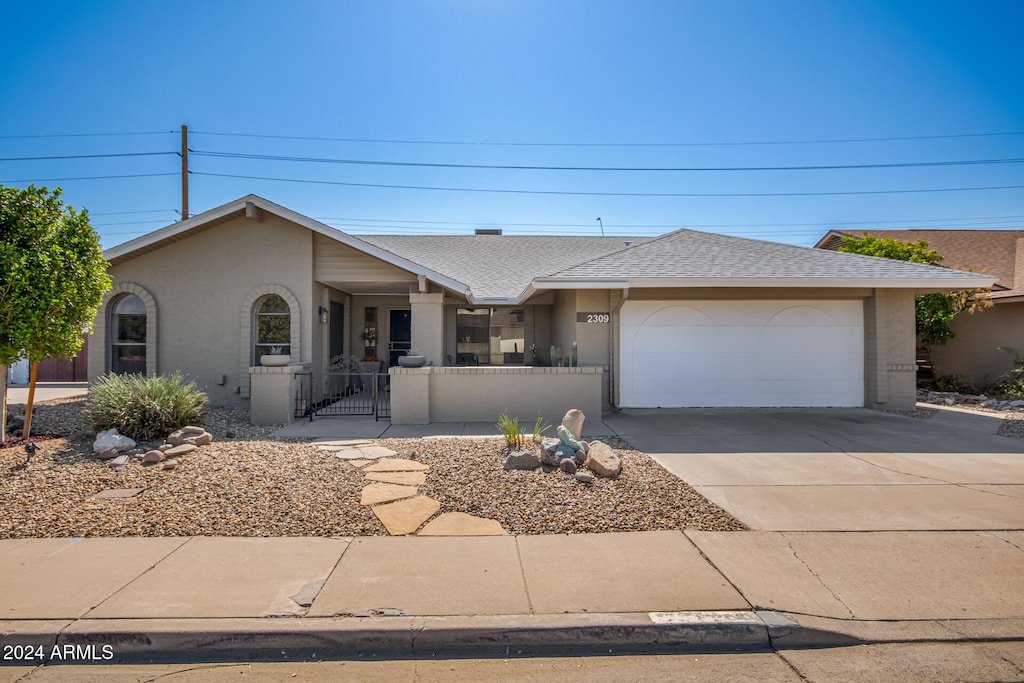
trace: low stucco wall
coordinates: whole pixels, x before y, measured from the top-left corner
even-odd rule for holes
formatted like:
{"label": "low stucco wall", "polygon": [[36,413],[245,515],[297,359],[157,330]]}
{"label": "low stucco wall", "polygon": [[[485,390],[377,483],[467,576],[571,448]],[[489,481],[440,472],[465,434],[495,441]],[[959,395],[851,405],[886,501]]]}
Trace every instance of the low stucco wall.
{"label": "low stucco wall", "polygon": [[294,421],[295,401],[305,396],[302,384],[302,377],[308,374],[309,364],[278,367],[270,367],[258,366],[249,368],[251,388],[250,405],[250,423],[256,425],[289,424]]}
{"label": "low stucco wall", "polygon": [[549,419],[560,418],[570,408],[581,409],[586,416],[601,416],[603,371],[600,367],[558,368],[544,367],[447,367],[403,368],[390,368],[391,382],[391,423],[396,424],[426,424],[434,422],[494,422],[503,412],[519,418],[521,423],[531,423],[538,415]]}

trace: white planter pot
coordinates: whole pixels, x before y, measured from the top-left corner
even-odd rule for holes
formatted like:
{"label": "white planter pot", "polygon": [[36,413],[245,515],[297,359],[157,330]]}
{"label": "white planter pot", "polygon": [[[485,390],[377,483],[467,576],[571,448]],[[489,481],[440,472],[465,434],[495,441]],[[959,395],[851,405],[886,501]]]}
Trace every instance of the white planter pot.
{"label": "white planter pot", "polygon": [[414,356],[408,355],[398,357],[398,362],[401,367],[423,367],[426,362],[426,357],[418,355]]}
{"label": "white planter pot", "polygon": [[285,354],[273,355],[268,354],[260,356],[260,362],[262,366],[273,367],[281,367],[289,364],[290,360],[290,355]]}

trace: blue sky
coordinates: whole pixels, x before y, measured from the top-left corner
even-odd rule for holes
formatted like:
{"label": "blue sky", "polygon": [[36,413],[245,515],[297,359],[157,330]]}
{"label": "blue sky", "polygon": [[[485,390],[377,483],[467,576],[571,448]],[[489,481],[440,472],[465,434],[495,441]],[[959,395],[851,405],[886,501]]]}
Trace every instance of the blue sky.
{"label": "blue sky", "polygon": [[[608,235],[649,235],[683,227],[810,245],[828,229],[939,227],[1024,228],[1024,188],[931,192],[892,191],[1024,186],[1024,163],[889,168],[764,171],[580,171],[450,168],[223,158],[208,153],[413,163],[638,168],[695,168],[863,165],[1024,158],[1024,40],[1024,2],[830,2],[526,0],[440,0],[436,2],[137,1],[8,3],[0,30],[0,159],[97,154],[154,154],[86,159],[0,161],[0,183],[63,186],[67,202],[88,209],[106,248],[180,219],[179,127],[190,127],[190,204],[193,215],[253,192],[354,234],[384,232],[443,234],[471,232],[474,227],[503,227],[506,233],[599,234],[598,215]],[[368,185],[457,188],[452,190],[404,189]]]}

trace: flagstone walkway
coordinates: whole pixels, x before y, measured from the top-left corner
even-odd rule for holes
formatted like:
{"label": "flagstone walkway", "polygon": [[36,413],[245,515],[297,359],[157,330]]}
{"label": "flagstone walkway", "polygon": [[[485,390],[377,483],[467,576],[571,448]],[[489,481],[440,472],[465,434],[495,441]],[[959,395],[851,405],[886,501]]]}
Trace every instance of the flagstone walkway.
{"label": "flagstone walkway", "polygon": [[330,453],[362,471],[369,483],[362,489],[360,504],[368,506],[385,527],[390,535],[453,536],[492,536],[509,534],[498,521],[462,513],[444,513],[431,520],[441,508],[440,502],[428,496],[420,495],[418,487],[425,483],[429,466],[413,460],[394,457],[398,454],[369,440],[349,440],[316,441],[312,444],[320,450]]}

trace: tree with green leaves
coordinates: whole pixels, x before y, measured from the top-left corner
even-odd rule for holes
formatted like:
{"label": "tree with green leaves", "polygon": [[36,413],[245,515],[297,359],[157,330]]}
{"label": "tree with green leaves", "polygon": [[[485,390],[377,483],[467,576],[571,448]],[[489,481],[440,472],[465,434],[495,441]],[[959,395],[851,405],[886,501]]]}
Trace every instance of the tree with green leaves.
{"label": "tree with green leaves", "polygon": [[28,437],[31,427],[31,413],[38,363],[48,357],[71,358],[82,348],[84,332],[89,331],[104,292],[111,287],[99,238],[90,224],[87,213],[63,204],[60,187],[53,191],[31,185],[25,189],[0,187],[0,377],[0,426],[0,444],[6,437],[7,366],[25,357],[31,366],[29,397],[23,434]]}
{"label": "tree with green leaves", "polygon": [[[965,311],[971,312],[991,305],[983,290],[962,290],[916,296],[916,327],[923,346],[942,345],[955,336],[949,325],[958,313]],[[844,236],[839,251],[893,259],[930,265],[940,265],[943,259],[935,250],[930,249],[926,241],[907,242],[889,238],[878,238],[865,235],[861,237]]]}

